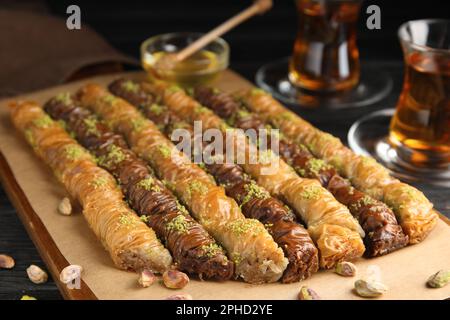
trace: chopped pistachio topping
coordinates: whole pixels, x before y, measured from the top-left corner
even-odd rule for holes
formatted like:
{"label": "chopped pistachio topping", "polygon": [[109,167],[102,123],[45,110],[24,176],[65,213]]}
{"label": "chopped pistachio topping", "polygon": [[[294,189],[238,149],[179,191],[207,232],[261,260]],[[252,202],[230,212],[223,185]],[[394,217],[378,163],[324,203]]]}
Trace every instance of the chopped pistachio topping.
{"label": "chopped pistachio topping", "polygon": [[234,221],[233,221],[227,225],[227,226],[231,232],[238,236],[240,236],[246,234],[251,234],[255,236],[259,234],[264,230],[265,230],[259,222],[258,220],[254,219],[238,219]]}
{"label": "chopped pistachio topping", "polygon": [[185,207],[177,200],[176,201],[177,205],[177,209],[185,215],[189,215],[189,213]]}
{"label": "chopped pistachio topping", "polygon": [[267,164],[271,163],[272,160],[275,160],[274,155],[271,149],[266,149],[268,150],[260,150],[258,154],[259,156],[259,162],[263,164]]}
{"label": "chopped pistachio topping", "polygon": [[131,227],[135,225],[136,221],[134,218],[134,216],[128,213],[123,213],[119,218],[119,223],[127,227]]}
{"label": "chopped pistachio topping", "polygon": [[190,225],[190,223],[189,223],[184,215],[179,215],[173,219],[168,223],[167,222],[166,229],[169,231],[175,231],[179,233],[184,233],[188,232]]}
{"label": "chopped pistachio topping", "polygon": [[376,164],[376,160],[374,158],[367,156],[361,156],[361,161],[363,164],[364,165],[371,165]]}
{"label": "chopped pistachio topping", "polygon": [[161,115],[165,110],[166,112],[166,107],[164,106],[159,105],[159,104],[154,103],[149,107],[149,111],[156,115],[157,116]]}
{"label": "chopped pistachio topping", "polygon": [[34,148],[36,145],[35,139],[33,135],[33,133],[31,129],[26,129],[24,133],[25,134],[25,138],[30,145]]}
{"label": "chopped pistachio topping", "polygon": [[255,88],[251,90],[250,93],[252,95],[268,94],[262,89],[258,88]]}
{"label": "chopped pistachio topping", "polygon": [[47,128],[53,124],[54,123],[52,119],[47,115],[45,115],[33,120],[33,124],[38,127],[41,128]]}
{"label": "chopped pistachio topping", "polygon": [[156,192],[160,192],[161,190],[161,189],[157,184],[156,186],[155,181],[152,177],[148,177],[148,178],[142,180],[136,185],[148,191]]}
{"label": "chopped pistachio topping", "polygon": [[181,121],[177,121],[179,122],[174,122],[172,125],[173,130],[178,129],[189,129],[190,127],[190,126],[187,122]]}
{"label": "chopped pistachio topping", "polygon": [[195,105],[194,113],[197,115],[210,112],[211,111],[207,108],[201,105],[197,105],[196,107]]}
{"label": "chopped pistachio topping", "polygon": [[149,222],[148,221],[148,216],[146,215],[141,215],[140,218],[141,221],[145,223]]}
{"label": "chopped pistachio topping", "polygon": [[241,202],[241,206],[245,205],[247,202],[253,199],[265,199],[269,197],[270,197],[269,193],[256,184],[255,181],[251,181],[251,182],[247,184],[244,186],[244,190],[247,192]]}
{"label": "chopped pistachio topping", "polygon": [[201,182],[199,181],[191,181],[188,186],[187,191],[189,198],[191,198],[193,193],[195,192],[201,194],[201,195],[205,195],[208,191],[208,187]]}
{"label": "chopped pistachio topping", "polygon": [[307,161],[306,166],[310,172],[317,176],[319,175],[322,170],[326,170],[330,168],[330,166],[324,161],[320,159],[314,158],[312,158]]}
{"label": "chopped pistachio topping", "polygon": [[170,190],[175,190],[175,186],[174,183],[171,182],[166,180],[162,180],[163,183],[166,187],[167,188]]}
{"label": "chopped pistachio topping", "polygon": [[70,93],[68,92],[64,92],[59,94],[55,97],[55,99],[56,101],[62,103],[66,105],[68,105],[72,103],[72,98]]}
{"label": "chopped pistachio topping", "polygon": [[243,260],[242,256],[239,253],[235,252],[231,255],[232,257],[232,261],[235,263],[233,264],[239,265]]}
{"label": "chopped pistachio topping", "polygon": [[205,163],[201,162],[196,164],[198,165],[197,166],[201,168],[202,170],[206,170],[206,168]]}
{"label": "chopped pistachio topping", "polygon": [[294,119],[294,115],[291,112],[287,111],[285,112],[284,112],[278,115],[279,118],[283,120],[292,120]]}
{"label": "chopped pistachio topping", "polygon": [[369,206],[373,206],[378,204],[376,200],[367,195],[365,195],[356,202],[351,204],[350,207],[350,209],[357,210],[361,209],[363,207]]}
{"label": "chopped pistachio topping", "polygon": [[201,246],[201,248],[204,252],[205,250],[205,256],[208,256],[206,257],[211,258],[223,252],[223,251],[222,247],[215,243],[209,243],[211,244]]}
{"label": "chopped pistachio topping", "polygon": [[122,86],[126,91],[135,93],[138,92],[139,88],[139,85],[129,80],[124,82],[123,82]]}
{"label": "chopped pistachio topping", "polygon": [[175,93],[181,91],[183,91],[183,89],[176,85],[172,85],[166,89],[166,92],[170,94]]}
{"label": "chopped pistachio topping", "polygon": [[58,120],[56,121],[59,126],[60,126],[65,130],[67,130],[67,125],[65,121],[61,120]]}
{"label": "chopped pistachio topping", "polygon": [[319,198],[322,190],[320,186],[311,185],[306,187],[305,187],[303,191],[300,194],[301,197],[307,200],[315,200]]}
{"label": "chopped pistachio topping", "polygon": [[90,134],[98,136],[100,133],[97,128],[98,120],[93,116],[91,116],[83,120],[83,122],[85,125],[87,129],[87,133]]}
{"label": "chopped pistachio topping", "polygon": [[69,159],[74,160],[78,159],[86,152],[78,145],[73,144],[65,147],[64,152],[65,150],[66,155]]}
{"label": "chopped pistachio topping", "polygon": [[103,177],[99,177],[95,179],[90,182],[90,185],[94,186],[95,190],[96,189],[103,186],[107,184],[107,179]]}
{"label": "chopped pistachio topping", "polygon": [[161,153],[164,158],[166,158],[170,157],[171,153],[171,148],[169,146],[165,145],[159,145],[158,148],[159,152]]}
{"label": "chopped pistachio topping", "polygon": [[113,106],[114,105],[118,102],[118,98],[110,94],[106,94],[108,95],[103,96],[102,100],[106,103]]}
{"label": "chopped pistachio topping", "polygon": [[108,167],[113,164],[117,164],[125,160],[126,156],[120,147],[112,144],[108,147],[108,153],[105,155],[101,156],[98,158],[98,162],[100,165]]}
{"label": "chopped pistachio topping", "polygon": [[300,167],[297,166],[294,168],[295,170],[300,176],[305,177],[306,175],[306,170]]}
{"label": "chopped pistachio topping", "polygon": [[139,132],[143,130],[145,127],[145,125],[146,123],[144,118],[139,117],[139,118],[132,119],[131,122],[132,127],[135,132]]}

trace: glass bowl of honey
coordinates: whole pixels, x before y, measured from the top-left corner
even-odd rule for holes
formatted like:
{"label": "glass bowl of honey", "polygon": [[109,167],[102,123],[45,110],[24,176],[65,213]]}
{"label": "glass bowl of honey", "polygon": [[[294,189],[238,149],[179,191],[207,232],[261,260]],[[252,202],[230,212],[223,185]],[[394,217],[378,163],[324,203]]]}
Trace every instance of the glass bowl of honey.
{"label": "glass bowl of honey", "polygon": [[222,71],[228,67],[229,61],[229,47],[226,41],[222,38],[218,38],[184,60],[177,63],[170,69],[159,67],[158,61],[169,54],[177,53],[202,36],[201,33],[180,32],[178,33],[171,33],[154,36],[144,41],[141,46],[141,60],[143,68],[147,71],[151,78],[155,78],[179,85],[183,87],[192,87],[209,83],[216,79]]}

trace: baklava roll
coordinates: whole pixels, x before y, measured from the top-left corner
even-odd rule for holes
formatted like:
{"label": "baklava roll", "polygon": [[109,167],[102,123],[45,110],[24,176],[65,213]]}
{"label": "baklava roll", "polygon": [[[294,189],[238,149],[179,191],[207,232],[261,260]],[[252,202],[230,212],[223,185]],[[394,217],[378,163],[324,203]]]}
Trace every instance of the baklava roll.
{"label": "baklava roll", "polygon": [[40,106],[33,102],[20,102],[12,105],[11,117],[15,126],[25,137],[36,153],[52,170],[57,178],[66,188],[72,198],[79,201],[83,209],[83,214],[91,228],[109,253],[116,266],[122,269],[140,270],[146,268],[161,273],[170,268],[172,261],[171,255],[158,240],[153,230],[147,227],[122,199],[123,195],[112,176],[107,172],[96,165],[94,160],[87,151],[69,136],[62,127],[45,113]]}
{"label": "baklava roll", "polygon": [[198,275],[200,279],[210,279],[223,280],[230,279],[233,275],[233,264],[227,257],[224,251],[199,223],[195,221],[162,182],[156,178],[151,170],[144,161],[138,158],[128,147],[122,136],[114,134],[108,127],[98,120],[90,110],[83,108],[68,94],[60,94],[46,103],[44,109],[52,118],[63,121],[67,129],[74,134],[77,140],[97,157],[99,166],[110,172],[117,180],[130,205],[147,225],[151,227],[171,252],[175,263],[180,270],[193,274]]}
{"label": "baklava roll", "polygon": [[220,129],[227,139],[231,140],[237,154],[243,154],[247,160],[259,153],[258,158],[251,161],[245,161],[241,164],[245,171],[253,177],[259,185],[265,188],[274,196],[282,199],[295,209],[307,226],[311,237],[317,244],[320,254],[320,266],[326,268],[331,268],[339,261],[356,259],[364,253],[365,248],[361,238],[365,234],[358,223],[345,206],[335,200],[331,193],[324,189],[318,181],[300,178],[293,169],[272,152],[267,150],[261,154],[253,143],[249,142],[242,130],[229,129],[227,124],[210,110],[202,106],[179,88],[172,87],[162,82],[156,82],[144,88],[156,96],[175,113],[191,124],[195,121],[201,121],[203,131],[214,128]]}
{"label": "baklava roll", "polygon": [[[398,223],[392,210],[385,204],[355,189],[348,182],[338,175],[335,169],[324,161],[313,156],[306,146],[292,142],[280,133],[273,138],[278,139],[278,155],[293,167],[300,176],[308,178],[316,179],[333,194],[336,199],[347,207],[353,216],[357,218],[365,233],[364,243],[366,247],[365,255],[369,257],[383,255],[396,250],[407,245],[409,240]],[[212,88],[204,87],[197,87],[193,92],[193,96],[203,105],[211,109],[217,114],[227,120],[229,124],[244,130],[254,129],[258,136],[262,133],[266,135],[268,140],[272,139],[272,126],[264,121],[258,114],[251,112],[231,95]],[[265,127],[266,131],[260,131]]]}
{"label": "baklava roll", "polygon": [[390,176],[389,171],[372,158],[358,155],[343,145],[339,139],[314,127],[294,113],[285,108],[268,94],[261,90],[251,90],[237,95],[251,110],[256,112],[266,121],[281,129],[282,133],[294,141],[306,145],[313,154],[331,164],[345,177],[349,178],[353,185],[360,190],[392,207],[404,231],[409,237],[409,242],[413,244],[422,241],[434,227],[438,218],[437,214],[433,209],[432,203],[417,189]]}
{"label": "baklava roll", "polygon": [[[225,188],[226,194],[236,200],[245,216],[249,218],[255,218],[262,222],[267,228],[277,244],[282,248],[289,263],[280,280],[284,283],[289,283],[299,281],[307,278],[318,269],[318,252],[306,230],[300,224],[295,221],[295,216],[290,209],[277,199],[270,196],[268,192],[259,186],[246,174],[240,166],[234,163],[220,161],[220,163],[208,162],[203,164],[206,171],[214,177],[217,182]],[[153,97],[142,89],[138,82],[122,79],[113,82],[109,87],[110,91],[114,94],[137,106],[147,117],[160,127],[169,138],[175,129],[182,128],[189,131],[193,141],[194,136],[194,130],[192,126],[182,120],[165,106],[155,106]],[[223,154],[214,154],[215,160],[219,156],[223,156]],[[139,99],[147,95],[146,99]]]}
{"label": "baklava roll", "polygon": [[159,176],[178,196],[190,210],[199,223],[227,250],[235,265],[236,275],[251,283],[276,282],[282,275],[288,263],[281,250],[264,227],[258,220],[245,218],[234,200],[226,196],[223,188],[217,186],[211,177],[200,168],[195,165],[168,140],[164,136],[152,122],[144,117],[137,109],[125,101],[110,94],[104,89],[99,86],[92,84],[84,87],[80,90],[78,96],[82,104],[98,114],[117,132],[123,134],[134,152],[151,164]]}

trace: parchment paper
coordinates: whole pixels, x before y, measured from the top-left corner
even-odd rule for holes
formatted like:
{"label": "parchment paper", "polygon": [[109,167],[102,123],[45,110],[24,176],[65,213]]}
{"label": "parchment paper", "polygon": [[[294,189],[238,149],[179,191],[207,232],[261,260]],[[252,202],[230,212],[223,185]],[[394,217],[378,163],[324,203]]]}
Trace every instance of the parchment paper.
{"label": "parchment paper", "polygon": [[[64,188],[58,183],[49,170],[39,161],[25,141],[14,129],[9,118],[9,111],[7,105],[8,101],[0,101],[0,150],[6,158],[19,184],[24,191],[30,203],[46,227],[62,253],[71,264],[78,264],[84,267],[83,278],[85,282],[99,299],[162,299],[170,295],[181,292],[190,294],[196,299],[295,299],[300,287],[306,285],[314,289],[324,299],[359,299],[352,291],[354,281],[379,268],[382,280],[391,289],[381,299],[444,299],[450,297],[450,285],[440,289],[428,289],[425,284],[429,276],[441,269],[450,269],[450,227],[441,220],[427,239],[422,243],[405,248],[383,257],[372,259],[361,259],[356,262],[358,273],[355,278],[345,278],[337,275],[330,271],[321,271],[308,280],[298,283],[286,285],[279,283],[264,285],[251,285],[238,281],[230,281],[223,283],[193,280],[182,290],[170,290],[157,283],[146,289],[138,287],[136,274],[115,269],[108,255],[89,228],[80,212],[70,216],[63,216],[57,213],[57,205],[65,194]],[[42,103],[52,96],[62,91],[74,91],[87,82],[107,84],[118,76],[99,77],[30,94],[18,98],[35,100]],[[225,90],[233,90],[251,85],[232,72],[225,72],[217,85]],[[143,75],[134,73],[132,77],[139,77]]]}

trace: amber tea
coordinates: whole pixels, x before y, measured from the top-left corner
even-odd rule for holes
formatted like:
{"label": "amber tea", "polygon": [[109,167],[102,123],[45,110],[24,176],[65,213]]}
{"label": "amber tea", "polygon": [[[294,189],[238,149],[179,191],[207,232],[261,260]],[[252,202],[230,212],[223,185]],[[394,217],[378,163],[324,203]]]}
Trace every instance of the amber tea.
{"label": "amber tea", "polygon": [[295,86],[312,91],[339,91],[353,88],[358,83],[360,69],[358,48],[356,42],[356,26],[362,0],[297,0],[298,20],[298,32],[294,46],[294,50],[289,67],[289,79]]}
{"label": "amber tea", "polygon": [[432,55],[420,52],[413,52],[406,56],[406,66],[403,91],[398,101],[396,113],[391,123],[390,141],[399,147],[400,157],[403,148],[411,151],[403,155],[412,163],[421,166],[444,166],[450,163],[450,54],[436,54]]}

